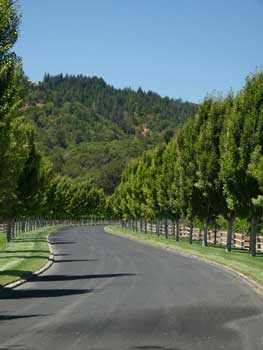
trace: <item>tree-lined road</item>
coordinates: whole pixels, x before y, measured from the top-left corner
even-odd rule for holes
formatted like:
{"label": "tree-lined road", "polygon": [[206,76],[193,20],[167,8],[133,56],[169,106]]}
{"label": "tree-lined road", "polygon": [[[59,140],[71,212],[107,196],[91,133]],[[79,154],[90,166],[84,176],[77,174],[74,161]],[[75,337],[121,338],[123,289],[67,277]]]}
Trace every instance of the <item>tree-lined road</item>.
{"label": "tree-lined road", "polygon": [[62,229],[52,235],[52,245],[56,261],[47,272],[18,288],[5,294],[0,294],[0,350],[42,350],[46,349],[81,350],[124,350],[128,349],[195,350],[214,350],[219,349],[258,350],[263,348],[263,299],[239,279],[205,263],[181,256],[119,237],[104,233],[102,227],[80,227]]}

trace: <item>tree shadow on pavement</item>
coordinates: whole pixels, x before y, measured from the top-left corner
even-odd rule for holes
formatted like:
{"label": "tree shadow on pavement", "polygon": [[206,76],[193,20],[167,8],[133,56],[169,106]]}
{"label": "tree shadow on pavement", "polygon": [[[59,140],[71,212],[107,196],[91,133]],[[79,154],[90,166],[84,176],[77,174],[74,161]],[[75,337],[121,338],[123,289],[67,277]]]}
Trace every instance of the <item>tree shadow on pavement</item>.
{"label": "tree shadow on pavement", "polygon": [[9,315],[5,314],[1,315],[0,313],[0,322],[3,321],[8,321],[12,320],[21,319],[34,318],[48,316],[48,315],[41,314],[19,315]]}
{"label": "tree shadow on pavement", "polygon": [[76,242],[72,241],[53,241],[55,242],[50,242],[51,245],[56,245],[71,244],[76,244]]}
{"label": "tree shadow on pavement", "polygon": [[7,347],[0,347],[0,350],[31,350],[31,349],[23,347],[24,346],[16,345],[8,345],[8,349]]}
{"label": "tree shadow on pavement", "polygon": [[59,256],[70,256],[73,254],[65,253],[54,253],[54,255],[53,253],[54,257]]}
{"label": "tree shadow on pavement", "polygon": [[54,260],[54,263],[60,263],[75,262],[95,262],[99,260],[97,259],[64,259],[60,260]]}
{"label": "tree shadow on pavement", "polygon": [[65,296],[78,295],[92,293],[96,290],[92,289],[24,289],[26,290],[20,289],[10,289],[8,288],[0,294],[0,300],[20,299],[37,298],[46,298],[61,297]]}
{"label": "tree shadow on pavement", "polygon": [[174,348],[162,346],[149,345],[145,345],[143,346],[135,346],[130,348],[130,349],[139,350],[180,350],[180,349],[176,347],[177,348],[173,347]]}
{"label": "tree shadow on pavement", "polygon": [[130,276],[134,276],[137,274],[125,273],[118,273],[114,274],[101,274],[81,275],[46,275],[40,276],[42,275],[37,276],[33,276],[30,281],[39,282],[60,281],[66,281],[83,280],[96,279],[109,278],[113,278]]}

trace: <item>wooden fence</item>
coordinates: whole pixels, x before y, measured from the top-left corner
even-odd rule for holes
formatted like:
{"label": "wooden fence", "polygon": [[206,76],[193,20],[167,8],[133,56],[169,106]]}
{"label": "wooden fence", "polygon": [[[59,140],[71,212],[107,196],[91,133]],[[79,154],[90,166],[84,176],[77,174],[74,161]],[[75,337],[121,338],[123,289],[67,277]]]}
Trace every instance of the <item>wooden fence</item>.
{"label": "wooden fence", "polygon": [[[163,235],[167,233],[167,237],[175,237],[176,233],[176,229],[175,224],[170,223],[166,224],[162,221],[157,224],[156,222],[150,223],[143,221],[128,221],[123,223],[124,226],[134,230],[137,230],[142,232]],[[208,243],[214,245],[222,246],[226,246],[227,236],[227,232],[222,230],[208,230]],[[245,233],[233,233],[232,238],[232,247],[247,250],[249,250],[250,246],[250,238],[249,234]],[[190,238],[190,227],[180,223],[179,226],[179,238]],[[192,241],[203,241],[203,231],[199,228],[193,228],[192,237]],[[263,236],[257,235],[256,248],[258,253],[263,253]]]}

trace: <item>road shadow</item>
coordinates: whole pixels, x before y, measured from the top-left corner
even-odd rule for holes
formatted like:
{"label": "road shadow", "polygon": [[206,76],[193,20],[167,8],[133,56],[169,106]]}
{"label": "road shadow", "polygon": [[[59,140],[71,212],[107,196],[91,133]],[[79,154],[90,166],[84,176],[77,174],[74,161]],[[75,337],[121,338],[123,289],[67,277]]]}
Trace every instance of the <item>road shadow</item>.
{"label": "road shadow", "polygon": [[55,242],[51,241],[50,244],[53,245],[57,245],[72,244],[76,244],[76,242],[72,241],[53,241]]}
{"label": "road shadow", "polygon": [[63,253],[54,253],[53,255],[54,257],[63,256],[70,256],[73,254]]}
{"label": "road shadow", "polygon": [[7,347],[0,347],[0,350],[33,350],[31,349],[23,347],[25,346],[19,345],[8,345],[8,349]]}
{"label": "road shadow", "polygon": [[32,281],[37,282],[64,281],[85,280],[95,279],[112,278],[116,278],[130,276],[134,276],[137,274],[125,273],[117,273],[115,274],[101,274],[81,275],[46,275],[40,276],[42,275],[36,276],[31,276],[33,277],[29,279]]}
{"label": "road shadow", "polygon": [[40,298],[50,298],[68,296],[76,295],[80,295],[92,293],[96,290],[92,289],[28,289],[24,290],[20,289],[11,289],[7,288],[7,289],[3,291],[0,295],[0,300],[21,299]]}
{"label": "road shadow", "polygon": [[62,263],[77,262],[95,262],[99,260],[96,259],[64,259],[60,260],[54,260],[54,263]]}
{"label": "road shadow", "polygon": [[176,348],[174,347],[170,348],[172,347],[159,346],[151,345],[143,345],[141,346],[136,346],[130,347],[130,349],[139,350],[182,350],[177,347]]}
{"label": "road shadow", "polygon": [[22,315],[10,315],[2,314],[4,315],[0,315],[0,322],[3,321],[7,321],[20,319],[35,318],[48,316],[49,315],[39,314]]}

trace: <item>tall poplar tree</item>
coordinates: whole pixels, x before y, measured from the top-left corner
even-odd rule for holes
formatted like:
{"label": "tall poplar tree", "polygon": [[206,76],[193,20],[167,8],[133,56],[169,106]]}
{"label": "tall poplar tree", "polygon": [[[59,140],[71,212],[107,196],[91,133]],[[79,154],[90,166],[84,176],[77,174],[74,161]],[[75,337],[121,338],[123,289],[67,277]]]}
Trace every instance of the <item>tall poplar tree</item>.
{"label": "tall poplar tree", "polygon": [[210,97],[205,99],[199,109],[196,120],[195,129],[198,134],[196,144],[196,166],[197,180],[195,185],[200,192],[202,205],[199,206],[199,216],[203,218],[204,222],[204,245],[207,245],[207,227],[209,223],[213,222],[217,215],[221,214],[223,204],[221,183],[219,179],[220,161],[219,162],[220,152],[219,148],[221,135],[225,113],[225,104],[223,98],[214,98]]}
{"label": "tall poplar tree", "polygon": [[[23,167],[23,156],[20,151],[17,155],[16,140],[12,139],[13,131],[16,126],[15,119],[18,114],[18,109],[20,102],[19,94],[21,73],[21,67],[20,62],[16,55],[11,50],[17,40],[19,23],[20,19],[18,13],[17,4],[12,0],[0,0],[0,158],[1,162],[0,175],[0,209],[2,218],[12,217],[12,204],[15,197],[15,190],[17,186],[17,176]],[[19,167],[14,170],[14,163]]]}
{"label": "tall poplar tree", "polygon": [[176,204],[180,209],[182,216],[190,222],[190,243],[192,243],[193,220],[197,213],[200,205],[200,196],[195,184],[197,180],[196,165],[196,139],[197,135],[195,129],[195,120],[189,119],[178,132],[176,136],[176,140],[178,153],[176,158],[174,167],[175,169],[175,174],[173,186],[176,198]]}

